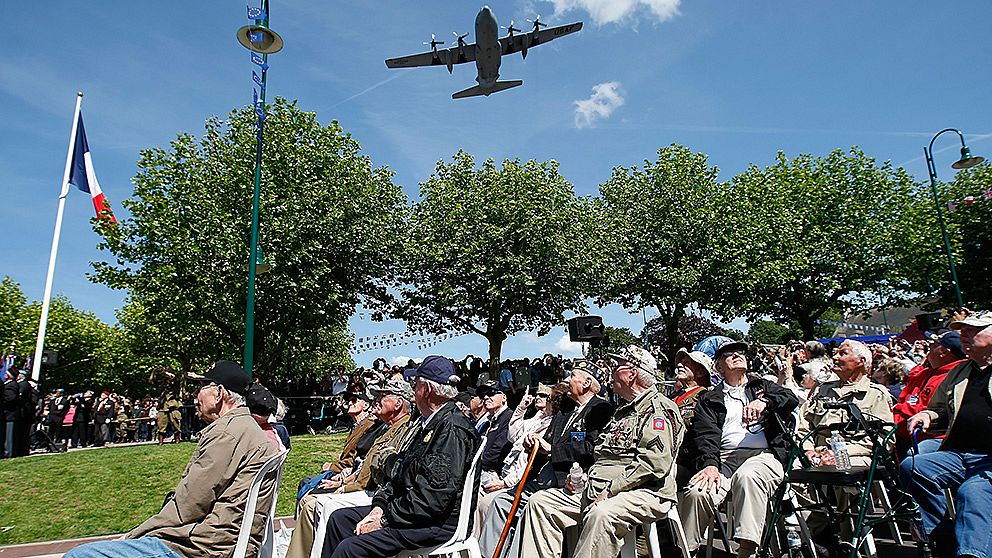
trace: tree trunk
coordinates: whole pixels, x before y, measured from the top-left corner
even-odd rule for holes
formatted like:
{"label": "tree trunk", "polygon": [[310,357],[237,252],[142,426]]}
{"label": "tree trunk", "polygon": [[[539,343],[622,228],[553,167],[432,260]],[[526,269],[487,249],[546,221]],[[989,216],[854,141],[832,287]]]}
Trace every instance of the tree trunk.
{"label": "tree trunk", "polygon": [[487,332],[486,337],[489,343],[489,352],[488,350],[490,376],[498,380],[500,372],[500,363],[501,349],[505,336],[501,330],[496,332]]}
{"label": "tree trunk", "polygon": [[801,312],[796,316],[796,320],[799,325],[803,335],[803,341],[807,341],[816,339],[815,322],[814,318],[806,312]]}
{"label": "tree trunk", "polygon": [[658,307],[661,313],[665,324],[666,344],[666,356],[668,359],[668,363],[674,363],[679,343],[679,324],[685,312],[682,306],[671,309],[664,307]]}

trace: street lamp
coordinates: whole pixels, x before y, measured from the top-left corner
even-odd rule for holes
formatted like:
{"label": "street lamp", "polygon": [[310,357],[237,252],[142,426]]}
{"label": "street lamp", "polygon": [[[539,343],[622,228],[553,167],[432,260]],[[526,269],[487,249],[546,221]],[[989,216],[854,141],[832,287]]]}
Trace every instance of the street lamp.
{"label": "street lamp", "polygon": [[953,132],[957,134],[961,142],[961,158],[951,165],[955,169],[965,169],[970,168],[984,161],[984,157],[971,155],[970,149],[966,145],[962,134],[958,129],[948,128],[937,133],[924,150],[933,194],[939,222],[942,232],[949,269],[959,308],[963,307],[964,303],[957,276],[945,223],[936,186],[936,170],[932,152],[934,143],[938,137],[946,132]]}
{"label": "street lamp", "polygon": [[254,53],[261,54],[261,75],[257,82],[260,86],[259,99],[254,108],[258,117],[257,127],[252,217],[245,329],[245,344],[243,360],[243,368],[251,377],[253,362],[254,306],[256,269],[262,261],[258,245],[259,211],[263,135],[265,116],[265,101],[267,68],[267,56],[282,49],[284,40],[268,27],[269,17],[269,0],[263,0],[261,9],[249,8],[247,13],[254,21],[254,25],[245,26],[238,30],[237,37],[240,43]]}

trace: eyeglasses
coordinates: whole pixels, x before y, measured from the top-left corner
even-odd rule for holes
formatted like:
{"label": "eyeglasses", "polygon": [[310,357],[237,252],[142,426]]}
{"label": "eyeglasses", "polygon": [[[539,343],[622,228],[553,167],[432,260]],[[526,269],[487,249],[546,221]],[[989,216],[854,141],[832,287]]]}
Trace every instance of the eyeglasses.
{"label": "eyeglasses", "polygon": [[721,358],[728,358],[732,356],[738,355],[746,358],[746,351],[738,349],[739,350],[729,350],[721,354]]}

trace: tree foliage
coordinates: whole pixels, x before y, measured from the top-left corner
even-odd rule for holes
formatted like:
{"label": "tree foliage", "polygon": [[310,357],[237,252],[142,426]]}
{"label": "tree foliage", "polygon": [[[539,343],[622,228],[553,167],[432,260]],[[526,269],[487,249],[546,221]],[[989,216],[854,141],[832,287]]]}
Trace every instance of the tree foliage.
{"label": "tree foliage", "polygon": [[487,338],[491,365],[499,359],[503,340],[510,334],[533,329],[542,335],[561,325],[563,312],[583,309],[583,288],[590,270],[588,249],[589,227],[585,205],[558,171],[558,162],[506,160],[500,168],[491,158],[477,168],[472,155],[459,151],[450,163],[439,161],[432,176],[421,185],[421,201],[414,205],[404,239],[404,256],[396,278],[396,296],[386,309],[393,318],[404,318],[413,329],[436,333],[451,331],[474,332]]}
{"label": "tree foliage", "polygon": [[601,185],[596,217],[606,230],[599,238],[599,247],[605,256],[597,273],[601,285],[600,302],[617,302],[628,308],[653,307],[659,310],[663,327],[656,329],[669,337],[651,343],[660,346],[672,357],[679,346],[678,327],[691,304],[703,304],[720,295],[713,290],[713,278],[719,263],[714,253],[712,229],[718,217],[713,202],[718,190],[718,168],[709,166],[706,156],[679,145],[672,145],[659,150],[655,162],[645,161],[643,168],[616,167],[610,179]]}
{"label": "tree foliage", "polygon": [[[267,107],[260,207],[260,245],[272,271],[258,276],[256,286],[254,362],[263,375],[290,373],[326,363],[347,361],[345,322],[362,296],[384,296],[386,278],[397,256],[406,200],[386,169],[375,167],[359,146],[335,121],[325,126],[294,103],[278,98]],[[209,117],[201,139],[182,133],[167,147],[142,150],[132,198],[122,202],[132,215],[114,227],[97,224],[115,261],[95,263],[94,280],[129,292],[129,305],[121,321],[148,342],[151,354],[175,360],[182,373],[221,357],[240,361],[243,347],[256,128],[254,111],[249,107],[232,111],[227,118]]]}
{"label": "tree foliage", "polygon": [[[669,362],[673,363],[675,354],[680,347],[690,349],[704,339],[711,336],[720,335],[739,340],[743,338],[743,334],[735,330],[725,329],[709,318],[699,315],[690,313],[682,315],[673,336],[668,330],[668,325],[663,315],[648,321],[642,334],[645,338],[649,347],[658,347],[664,355],[669,355]],[[674,344],[670,344],[673,338]]]}
{"label": "tree foliage", "polygon": [[847,152],[837,150],[822,158],[804,154],[788,160],[781,152],[775,164],[765,168],[753,166],[735,177],[722,198],[733,227],[725,230],[721,239],[726,254],[737,261],[723,276],[740,288],[743,314],[756,319],[766,315],[779,322],[797,321],[804,339],[816,336],[815,320],[832,309],[859,309],[872,305],[880,295],[894,301],[915,286],[919,242],[932,238],[933,225],[916,210],[918,185],[902,168],[893,168],[889,162],[880,165],[856,147]]}
{"label": "tree foliage", "polygon": [[[943,202],[952,201],[957,205],[955,212],[945,212],[959,282],[966,306],[978,309],[992,309],[992,284],[989,280],[992,275],[992,200],[984,199],[984,192],[992,188],[992,167],[987,163],[974,168],[958,172],[953,182],[944,185],[941,197]],[[943,251],[942,240],[938,237],[931,242],[939,243],[940,258],[934,267],[931,277],[948,277]],[[947,303],[956,303],[952,286],[945,280],[940,282],[945,286],[941,291],[942,297]],[[927,208],[931,215],[936,215],[931,198]],[[976,200],[973,204],[964,203],[966,196],[971,196]]]}

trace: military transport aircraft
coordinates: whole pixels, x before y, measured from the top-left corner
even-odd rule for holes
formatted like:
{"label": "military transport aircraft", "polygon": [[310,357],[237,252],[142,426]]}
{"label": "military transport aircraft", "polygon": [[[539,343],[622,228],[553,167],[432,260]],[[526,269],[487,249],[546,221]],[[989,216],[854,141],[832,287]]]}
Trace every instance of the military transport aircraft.
{"label": "military transport aircraft", "polygon": [[437,46],[443,44],[432,35],[428,44],[432,51],[408,56],[385,60],[387,68],[398,68],[424,66],[446,66],[451,74],[454,65],[474,61],[478,70],[477,85],[453,94],[454,99],[490,94],[521,85],[523,80],[498,81],[501,56],[520,52],[525,59],[529,49],[565,35],[577,32],[582,28],[582,22],[543,29],[547,24],[540,22],[540,16],[531,21],[533,29],[525,34],[514,28],[511,20],[506,37],[498,37],[498,23],[490,6],[484,6],[477,16],[475,25],[476,43],[468,44],[463,40],[467,35],[454,34],[458,45],[438,51]]}

